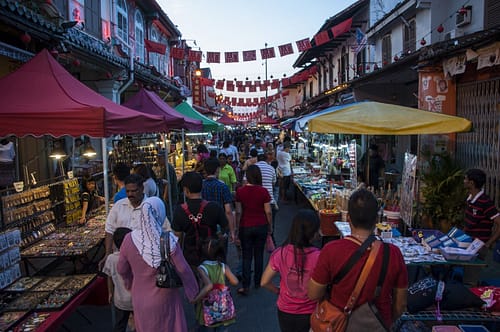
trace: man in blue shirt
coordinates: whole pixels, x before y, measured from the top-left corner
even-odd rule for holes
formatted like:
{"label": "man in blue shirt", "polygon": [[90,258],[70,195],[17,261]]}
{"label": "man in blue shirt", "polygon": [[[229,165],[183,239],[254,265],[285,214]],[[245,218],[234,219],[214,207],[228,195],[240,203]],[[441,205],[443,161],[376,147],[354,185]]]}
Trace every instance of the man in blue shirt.
{"label": "man in blue shirt", "polygon": [[113,168],[112,173],[114,182],[118,189],[113,198],[114,203],[115,203],[121,199],[126,198],[127,198],[124,181],[130,174],[130,167],[123,163],[117,163]]}
{"label": "man in blue shirt", "polygon": [[225,183],[216,178],[220,167],[219,160],[209,159],[204,162],[204,168],[207,175],[203,182],[201,194],[203,199],[210,201],[217,202],[220,206],[224,208],[228,222],[230,233],[230,238],[233,242],[235,238],[234,223],[234,218],[232,208],[232,196],[228,187]]}

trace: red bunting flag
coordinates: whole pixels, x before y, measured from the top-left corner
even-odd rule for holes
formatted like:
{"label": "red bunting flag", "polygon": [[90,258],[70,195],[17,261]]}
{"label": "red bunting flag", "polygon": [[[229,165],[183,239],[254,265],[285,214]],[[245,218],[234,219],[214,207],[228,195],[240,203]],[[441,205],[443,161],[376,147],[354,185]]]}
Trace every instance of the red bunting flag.
{"label": "red bunting flag", "polygon": [[150,40],[144,39],[144,45],[147,51],[150,52],[157,53],[165,55],[166,51],[166,45],[161,43],[155,42]]}
{"label": "red bunting flag", "polygon": [[223,89],[224,87],[224,80],[218,80],[216,83],[216,88],[219,89]]}
{"label": "red bunting flag", "polygon": [[328,31],[326,30],[318,33],[314,38],[315,42],[316,42],[316,46],[318,46],[328,42],[330,39],[328,35]]}
{"label": "red bunting flag", "polygon": [[278,46],[279,52],[281,57],[292,54],[294,53],[293,48],[291,43],[287,43],[289,44],[286,44]]}
{"label": "red bunting flag", "polygon": [[290,90],[284,90],[282,93],[283,98],[284,96],[288,96],[290,94]]}
{"label": "red bunting flag", "polygon": [[239,62],[239,59],[238,52],[225,52],[225,63],[230,63]]}
{"label": "red bunting flag", "polygon": [[231,99],[231,104],[234,105],[237,103],[237,98],[233,97]]}
{"label": "red bunting flag", "polygon": [[238,87],[243,86],[243,81],[236,81],[236,86]]}
{"label": "red bunting flag", "polygon": [[249,87],[252,86],[252,82],[248,80],[245,81],[245,86]]}
{"label": "red bunting flag", "polygon": [[258,81],[254,81],[254,85],[257,87],[260,87],[261,83],[260,80]]}
{"label": "red bunting flag", "polygon": [[256,59],[256,51],[254,50],[249,50],[247,51],[243,51],[243,61],[255,61]]}
{"label": "red bunting flag", "polygon": [[283,78],[282,81],[282,87],[286,87],[286,86],[290,85],[290,79],[288,78]]}
{"label": "red bunting flag", "polygon": [[251,98],[246,98],[246,100],[245,101],[247,105],[250,105],[252,103]]}
{"label": "red bunting flag", "polygon": [[309,39],[307,38],[297,41],[296,42],[297,47],[299,52],[302,52],[307,50],[311,48],[312,47]]}
{"label": "red bunting flag", "polygon": [[171,50],[171,54],[172,58],[181,60],[184,59],[184,50],[183,48],[179,48],[173,47]]}
{"label": "red bunting flag", "polygon": [[253,98],[253,103],[257,104],[259,102],[259,98]]}
{"label": "red bunting flag", "polygon": [[256,86],[255,85],[251,85],[250,87],[249,85],[249,92],[256,92]]}
{"label": "red bunting flag", "polygon": [[331,28],[334,38],[336,38],[341,35],[349,31],[350,31],[352,24],[352,18],[350,18],[338,24]]}
{"label": "red bunting flag", "polygon": [[271,89],[278,89],[279,87],[279,81],[278,79],[274,79],[273,81],[272,79],[271,85]]}
{"label": "red bunting flag", "polygon": [[240,92],[246,92],[246,87],[242,85],[236,87],[239,89],[237,89],[239,93]]}
{"label": "red bunting flag", "polygon": [[317,72],[318,71],[317,66],[313,66],[311,67],[310,67],[308,71],[309,73],[309,75],[315,75]]}
{"label": "red bunting flag", "polygon": [[220,52],[207,52],[207,63],[220,63]]}
{"label": "red bunting flag", "polygon": [[226,90],[230,91],[234,91],[234,85],[232,81],[227,81],[226,86]]}
{"label": "red bunting flag", "polygon": [[276,57],[275,56],[274,46],[269,48],[265,48],[260,50],[261,54],[261,58],[264,60],[267,59]]}
{"label": "red bunting flag", "polygon": [[189,50],[188,53],[188,60],[194,62],[201,62],[202,60],[202,53],[201,51],[197,51]]}

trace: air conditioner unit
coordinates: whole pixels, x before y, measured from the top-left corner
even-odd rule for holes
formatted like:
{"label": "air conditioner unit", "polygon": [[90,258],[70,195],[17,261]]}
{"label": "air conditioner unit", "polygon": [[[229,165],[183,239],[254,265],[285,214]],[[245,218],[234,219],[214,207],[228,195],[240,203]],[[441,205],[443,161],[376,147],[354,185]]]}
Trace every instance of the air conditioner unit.
{"label": "air conditioner unit", "polygon": [[472,11],[472,7],[470,6],[467,7],[462,9],[457,12],[456,17],[456,26],[459,27],[466,25],[471,23]]}

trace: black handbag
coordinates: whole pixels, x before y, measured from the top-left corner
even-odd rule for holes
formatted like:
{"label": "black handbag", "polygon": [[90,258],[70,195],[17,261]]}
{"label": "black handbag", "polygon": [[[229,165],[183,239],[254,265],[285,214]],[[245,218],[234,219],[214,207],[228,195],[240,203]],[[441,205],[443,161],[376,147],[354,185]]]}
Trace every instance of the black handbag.
{"label": "black handbag", "polygon": [[177,288],[182,287],[182,281],[177,272],[174,266],[170,260],[170,232],[166,232],[161,234],[160,239],[160,247],[161,261],[156,277],[156,286],[160,288]]}

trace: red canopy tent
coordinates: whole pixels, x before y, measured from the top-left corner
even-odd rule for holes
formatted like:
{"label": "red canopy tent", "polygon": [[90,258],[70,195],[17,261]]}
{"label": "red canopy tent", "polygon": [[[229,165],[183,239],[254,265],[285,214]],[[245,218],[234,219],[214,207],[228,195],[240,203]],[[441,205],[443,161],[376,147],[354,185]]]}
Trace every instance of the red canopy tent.
{"label": "red canopy tent", "polygon": [[230,117],[225,114],[223,114],[223,116],[218,119],[217,122],[222,123],[220,124],[234,126],[242,124],[242,122],[239,122]]}
{"label": "red canopy tent", "polygon": [[75,78],[60,65],[48,51],[44,49],[32,59],[17,70],[0,80],[0,90],[2,94],[0,101],[0,136],[13,135],[20,137],[27,135],[39,136],[50,135],[57,137],[64,135],[76,136],[87,135],[94,137],[108,137],[115,134],[127,134],[169,131],[162,117],[142,113],[119,105],[99,94],[83,84]]}
{"label": "red canopy tent", "polygon": [[166,103],[156,94],[153,92],[142,88],[139,92],[126,101],[123,105],[130,108],[141,112],[153,115],[162,116],[166,124],[172,129],[179,129],[183,128],[192,131],[202,131],[202,122],[188,117],[184,116]]}
{"label": "red canopy tent", "polygon": [[258,121],[258,124],[261,125],[275,125],[279,123],[275,120],[271,118],[267,117],[266,117],[263,119]]}

